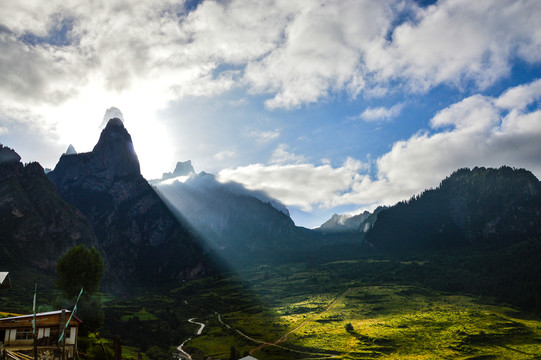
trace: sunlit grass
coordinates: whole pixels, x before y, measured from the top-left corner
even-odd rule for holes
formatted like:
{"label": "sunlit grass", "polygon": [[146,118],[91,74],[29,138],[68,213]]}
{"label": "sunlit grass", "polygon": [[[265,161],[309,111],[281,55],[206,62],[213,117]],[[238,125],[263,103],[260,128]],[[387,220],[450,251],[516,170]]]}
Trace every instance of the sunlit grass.
{"label": "sunlit grass", "polygon": [[[298,327],[287,339],[279,343],[280,347],[266,346],[254,353],[258,359],[309,358],[380,359],[471,359],[478,357],[501,359],[530,359],[541,352],[541,322],[535,319],[521,319],[517,311],[507,307],[487,304],[474,297],[442,293],[414,285],[370,285],[352,281],[336,281],[328,272],[317,269],[307,269],[297,263],[296,270],[286,275],[287,268],[252,270],[246,278],[251,284],[251,289],[263,305],[230,312],[222,315],[224,322],[254,339],[272,343]],[[205,354],[226,357],[232,345],[240,351],[255,350],[260,344],[247,339],[218,323],[214,323],[215,328],[190,342],[190,346]],[[352,289],[326,312],[326,308],[349,288]],[[354,331],[347,332],[345,324],[351,324]],[[341,266],[340,262],[334,262],[331,266]],[[214,292],[218,295],[221,290],[214,288]]]}

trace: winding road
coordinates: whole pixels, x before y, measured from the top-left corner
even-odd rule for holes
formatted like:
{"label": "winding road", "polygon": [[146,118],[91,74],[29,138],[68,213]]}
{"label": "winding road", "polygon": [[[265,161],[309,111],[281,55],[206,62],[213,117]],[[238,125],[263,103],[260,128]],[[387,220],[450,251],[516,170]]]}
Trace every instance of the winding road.
{"label": "winding road", "polygon": [[[302,322],[293,329],[289,331],[278,339],[273,342],[269,342],[255,339],[234,328],[222,320],[221,316],[218,312],[214,312],[221,324],[227,328],[234,331],[243,337],[255,343],[259,343],[259,346],[249,351],[250,355],[258,351],[267,346],[271,346],[298,353],[315,356],[314,355],[320,356],[323,358],[333,358],[338,356],[336,354],[314,353],[291,349],[278,344],[287,340],[289,335],[297,331],[311,321],[323,315],[333,308],[335,304],[348,294],[352,289],[348,289],[341,294],[331,302],[325,310],[320,313],[314,315]],[[191,336],[181,344],[177,349],[179,352],[179,359],[193,360],[192,359],[191,355],[184,351],[183,347],[187,342],[191,340]],[[187,321],[200,326],[200,328],[196,331],[196,335],[201,335],[202,332],[206,325],[202,323],[194,321],[197,318],[192,318]]]}
{"label": "winding road", "polygon": [[177,349],[179,352],[179,359],[183,359],[192,360],[192,356],[183,350],[183,345],[184,347],[185,343],[192,339],[191,338],[191,337],[187,339],[182,343],[182,344],[177,347]]}
{"label": "winding road", "polygon": [[196,333],[196,335],[201,335],[202,332],[206,325],[203,323],[195,322],[194,320],[197,318],[192,318],[187,321],[194,324],[200,325],[200,327]]}
{"label": "winding road", "polygon": [[[191,340],[191,336],[190,338],[186,339],[182,344],[177,347],[177,349],[179,352],[179,359],[181,359],[192,360],[192,359],[191,355],[186,352],[183,348],[183,347],[187,342]],[[192,318],[187,321],[193,324],[196,324],[200,326],[198,330],[196,331],[196,335],[201,335],[202,332],[206,325],[203,323],[198,322],[194,321],[197,318]]]}

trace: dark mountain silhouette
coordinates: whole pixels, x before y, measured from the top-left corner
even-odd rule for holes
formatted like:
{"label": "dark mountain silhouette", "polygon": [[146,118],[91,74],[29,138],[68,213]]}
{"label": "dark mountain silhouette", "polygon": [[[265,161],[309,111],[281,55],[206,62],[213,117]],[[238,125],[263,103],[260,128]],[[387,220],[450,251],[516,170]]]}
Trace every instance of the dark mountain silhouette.
{"label": "dark mountain silhouette", "polygon": [[0,268],[27,268],[28,266],[42,270],[51,271],[55,269],[57,258],[73,246],[81,243],[90,246],[97,244],[92,228],[87,220],[79,210],[65,202],[60,196],[54,186],[47,178],[42,167],[36,162],[23,165],[20,161],[20,157],[15,151],[0,144]]}
{"label": "dark mountain silhouette", "polygon": [[140,168],[131,138],[120,119],[114,118],[108,122],[92,152],[68,155],[64,154],[52,172],[48,176],[66,201],[77,207],[86,215],[93,227],[98,239],[98,248],[104,255],[106,267],[106,280],[111,284],[125,283],[126,280],[141,281],[146,284],[164,282],[173,279],[189,279],[201,276],[209,272],[212,268],[207,254],[187,227],[180,223],[140,173]]}
{"label": "dark mountain silhouette", "polygon": [[262,261],[266,263],[298,256],[298,251],[305,251],[318,244],[309,230],[297,227],[291,219],[287,210],[282,204],[262,193],[245,189],[240,184],[230,183],[224,184],[217,181],[213,175],[203,172],[196,175],[190,162],[178,162],[174,173],[165,173],[163,179],[152,181],[163,198],[178,215],[184,217],[205,239],[206,244],[230,264],[244,265]]}
{"label": "dark mountain silhouette", "polygon": [[486,168],[460,169],[441,182],[438,188],[425,191],[421,194],[380,212],[378,218],[373,227],[366,235],[366,240],[378,250],[395,252],[446,249],[470,245],[478,246],[507,245],[541,236],[541,185],[538,179],[529,171],[522,169],[513,169],[508,166],[497,169]]}

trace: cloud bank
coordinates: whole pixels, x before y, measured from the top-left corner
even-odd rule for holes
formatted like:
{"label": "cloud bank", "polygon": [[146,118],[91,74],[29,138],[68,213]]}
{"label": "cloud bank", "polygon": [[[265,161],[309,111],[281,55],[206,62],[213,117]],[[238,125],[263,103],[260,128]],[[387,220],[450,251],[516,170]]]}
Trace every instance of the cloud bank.
{"label": "cloud bank", "polygon": [[472,81],[481,90],[508,74],[515,58],[531,63],[541,62],[541,33],[538,29],[541,7],[536,0],[497,0],[486,2],[458,0],[440,1],[430,7],[420,7],[413,1],[396,0],[368,1],[268,1],[234,0],[226,2],[204,1],[189,13],[182,2],[159,0],[130,3],[120,0],[86,2],[53,0],[49,2],[5,0],[0,6],[0,67],[11,70],[1,72],[0,91],[5,102],[59,104],[84,93],[83,88],[94,86],[111,93],[125,93],[144,86],[154,106],[162,106],[172,99],[187,96],[212,96],[239,86],[246,87],[251,93],[268,95],[268,108],[293,108],[320,100],[335,92],[345,91],[354,97],[377,86],[401,86],[415,92],[424,92],[440,84],[460,86]]}

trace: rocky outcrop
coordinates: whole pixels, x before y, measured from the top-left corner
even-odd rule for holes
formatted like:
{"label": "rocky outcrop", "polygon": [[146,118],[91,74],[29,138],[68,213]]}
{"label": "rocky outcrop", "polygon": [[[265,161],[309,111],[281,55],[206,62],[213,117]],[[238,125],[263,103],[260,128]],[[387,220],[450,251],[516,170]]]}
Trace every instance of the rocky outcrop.
{"label": "rocky outcrop", "polygon": [[88,221],[78,209],[66,203],[60,196],[54,186],[47,178],[42,167],[37,163],[31,163],[24,166],[20,161],[20,156],[13,150],[0,145],[0,265],[7,266],[24,267],[29,266],[45,270],[54,270],[57,258],[73,246],[81,243],[90,246],[97,245],[96,238]]}
{"label": "rocky outcrop", "polygon": [[201,276],[209,271],[211,266],[203,248],[188,229],[179,222],[140,173],[140,167],[131,138],[120,119],[114,118],[108,122],[92,152],[69,155],[63,155],[53,171],[48,175],[64,199],[81,210],[89,219],[97,236],[100,250],[104,256],[106,267],[106,281],[115,284],[136,281],[144,283],[166,281],[173,279],[187,279]]}
{"label": "rocky outcrop", "polygon": [[335,214],[328,220],[315,230],[323,232],[345,232],[358,231],[360,225],[372,214],[365,210],[363,213],[351,216],[352,215],[340,214]]}
{"label": "rocky outcrop", "polygon": [[177,162],[176,166],[173,172],[163,173],[162,178],[163,179],[158,180],[150,181],[151,183],[169,179],[181,176],[188,176],[192,174],[195,174],[195,171],[192,165],[191,160],[186,160],[188,161],[180,162],[182,161]]}

